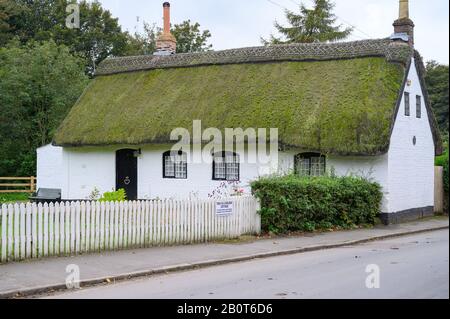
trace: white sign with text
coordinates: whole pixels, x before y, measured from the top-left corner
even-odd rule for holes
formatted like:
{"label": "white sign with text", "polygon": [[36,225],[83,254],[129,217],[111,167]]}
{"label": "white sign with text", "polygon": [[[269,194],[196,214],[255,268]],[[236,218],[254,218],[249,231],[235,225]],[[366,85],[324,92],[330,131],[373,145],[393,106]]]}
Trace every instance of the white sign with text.
{"label": "white sign with text", "polygon": [[232,201],[229,201],[225,202],[217,202],[216,205],[216,215],[220,215],[222,216],[229,215],[233,214],[233,203]]}

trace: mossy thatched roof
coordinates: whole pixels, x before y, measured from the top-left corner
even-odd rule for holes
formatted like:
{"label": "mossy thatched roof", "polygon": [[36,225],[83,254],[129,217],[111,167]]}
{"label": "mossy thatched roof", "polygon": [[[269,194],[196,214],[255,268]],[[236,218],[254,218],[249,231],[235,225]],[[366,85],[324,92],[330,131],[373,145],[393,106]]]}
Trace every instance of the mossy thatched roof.
{"label": "mossy thatched roof", "polygon": [[[202,120],[202,128],[278,128],[280,142],[285,145],[311,150],[340,154],[378,154],[387,151],[389,145],[391,125],[406,69],[405,46],[397,46],[398,52],[389,45],[391,58],[381,54],[362,53],[358,56],[326,59],[324,55],[318,55],[318,61],[311,60],[312,53],[294,58],[292,51],[287,60],[261,59],[247,52],[236,57],[247,56],[247,61],[239,61],[228,58],[226,63],[217,63],[205,58],[208,54],[197,56],[194,63],[191,56],[182,63],[174,55],[170,63],[149,65],[142,62],[145,58],[136,57],[107,60],[96,77],[73,108],[55,135],[53,144],[65,146],[136,145],[159,143],[169,143],[170,133],[174,128],[181,127],[191,130],[193,120]],[[354,51],[339,49],[347,55]],[[136,65],[136,59],[144,64]]]}

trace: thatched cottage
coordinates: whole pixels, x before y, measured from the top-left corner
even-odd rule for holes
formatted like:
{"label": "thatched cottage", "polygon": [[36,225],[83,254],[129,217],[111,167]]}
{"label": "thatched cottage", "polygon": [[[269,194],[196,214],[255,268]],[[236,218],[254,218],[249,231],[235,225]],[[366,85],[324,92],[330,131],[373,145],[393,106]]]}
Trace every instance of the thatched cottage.
{"label": "thatched cottage", "polygon": [[332,170],[337,175],[360,174],[379,182],[383,187],[382,217],[387,222],[432,214],[434,202],[434,155],[441,153],[441,144],[424,83],[424,65],[418,52],[414,50],[414,23],[408,18],[408,1],[400,0],[400,18],[394,24],[395,32],[390,38],[343,43],[288,44],[176,55],[176,39],[170,34],[169,3],[164,3],[165,19],[164,32],[157,43],[159,49],[155,55],[112,58],[105,60],[97,69],[95,78],[74,106],[56,133],[53,144],[38,149],[38,187],[60,188],[64,199],[86,199],[95,188],[102,192],[125,187],[129,199],[140,199],[199,196],[206,197],[224,182],[239,182],[245,190],[249,182],[261,175],[259,164],[243,161],[245,154],[231,153],[216,149],[211,154],[211,163],[188,163],[183,149],[175,154],[169,152],[174,142],[169,139],[172,130],[179,127],[191,130],[193,121],[201,119],[203,128],[278,128],[279,151],[270,167],[270,173],[293,171],[299,174],[320,175]]}

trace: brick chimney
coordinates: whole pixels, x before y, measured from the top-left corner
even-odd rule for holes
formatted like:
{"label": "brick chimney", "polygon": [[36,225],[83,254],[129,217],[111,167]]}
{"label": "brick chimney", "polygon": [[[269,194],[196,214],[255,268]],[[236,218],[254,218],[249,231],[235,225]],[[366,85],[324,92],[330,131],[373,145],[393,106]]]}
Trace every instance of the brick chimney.
{"label": "brick chimney", "polygon": [[409,43],[410,47],[414,47],[414,28],[415,26],[413,22],[409,17],[409,0],[399,0],[399,18],[393,23],[394,29],[394,34],[390,39],[397,40],[402,40]]}
{"label": "brick chimney", "polygon": [[163,2],[164,22],[164,26],[163,31],[156,41],[156,51],[153,55],[170,55],[176,53],[176,44],[177,42],[175,37],[171,34],[170,27],[171,24],[170,19],[170,2]]}

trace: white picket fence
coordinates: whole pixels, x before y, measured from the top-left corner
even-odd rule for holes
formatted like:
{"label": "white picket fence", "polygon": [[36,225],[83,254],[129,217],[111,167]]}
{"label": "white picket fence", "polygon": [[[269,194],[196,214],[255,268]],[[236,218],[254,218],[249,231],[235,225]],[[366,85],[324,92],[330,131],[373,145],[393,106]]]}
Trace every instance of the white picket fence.
{"label": "white picket fence", "polygon": [[[252,197],[247,196],[221,200],[174,200],[119,202],[70,202],[58,204],[28,204],[2,205],[0,219],[0,263],[51,256],[65,256],[85,253],[157,246],[207,242],[212,240],[236,238],[245,234],[255,234],[260,232],[260,217],[258,213],[258,202]],[[232,202],[233,212],[227,215],[219,215],[216,211],[216,203],[225,201]]]}

